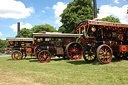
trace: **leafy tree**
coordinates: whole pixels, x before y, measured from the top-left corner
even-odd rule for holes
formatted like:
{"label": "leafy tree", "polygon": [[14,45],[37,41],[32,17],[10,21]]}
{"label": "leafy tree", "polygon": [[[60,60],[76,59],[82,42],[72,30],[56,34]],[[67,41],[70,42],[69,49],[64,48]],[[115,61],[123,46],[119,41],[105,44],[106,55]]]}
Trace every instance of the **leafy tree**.
{"label": "leafy tree", "polygon": [[61,18],[61,20],[62,24],[63,24],[59,30],[62,30],[62,28],[63,26],[63,30],[65,28],[65,32],[72,32],[76,25],[83,20],[86,20],[91,19],[92,21],[93,17],[93,9],[92,0],[74,0],[74,1],[69,3],[67,6],[67,7],[60,16]]}
{"label": "leafy tree", "polygon": [[47,24],[43,25],[37,25],[35,26],[31,29],[24,28],[20,30],[20,36],[23,37],[32,37],[32,33],[42,33],[43,30],[44,32],[44,30],[48,32],[57,32],[57,31],[54,27],[49,25],[50,24]]}
{"label": "leafy tree", "polygon": [[25,28],[24,28],[20,30],[20,37],[26,37],[24,38],[28,37],[31,37],[30,34],[31,36],[31,33],[29,29]]}
{"label": "leafy tree", "polygon": [[111,16],[113,15],[111,15],[104,18],[98,20],[100,21],[104,21],[109,22],[120,23],[120,20],[117,18]]}
{"label": "leafy tree", "polygon": [[0,38],[0,50],[4,48],[5,47],[7,47],[8,43],[6,40],[1,40]]}
{"label": "leafy tree", "polygon": [[50,24],[47,24],[43,25],[37,25],[35,26],[30,30],[34,33],[40,33],[45,30],[45,31],[50,32],[56,32],[57,31],[54,27],[49,25]]}
{"label": "leafy tree", "polygon": [[58,32],[63,32],[61,33],[65,32],[65,29],[62,25],[60,28],[59,26]]}

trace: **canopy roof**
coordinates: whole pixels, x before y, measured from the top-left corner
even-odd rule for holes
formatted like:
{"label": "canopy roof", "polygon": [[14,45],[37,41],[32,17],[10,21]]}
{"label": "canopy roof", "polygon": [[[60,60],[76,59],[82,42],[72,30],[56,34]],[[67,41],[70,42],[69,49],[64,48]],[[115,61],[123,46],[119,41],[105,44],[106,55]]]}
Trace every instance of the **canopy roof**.
{"label": "canopy roof", "polygon": [[33,41],[33,39],[31,38],[19,38],[11,37],[13,38],[8,38],[5,40],[10,41]]}
{"label": "canopy roof", "polygon": [[85,20],[81,22],[75,27],[75,30],[77,30],[80,26],[85,25],[95,25],[102,26],[113,27],[124,28],[128,28],[128,24],[115,23],[111,22],[98,21],[90,20]]}
{"label": "canopy roof", "polygon": [[81,34],[73,34],[61,33],[47,33],[49,34],[45,33],[33,33],[33,37],[78,37],[79,35],[83,35]]}

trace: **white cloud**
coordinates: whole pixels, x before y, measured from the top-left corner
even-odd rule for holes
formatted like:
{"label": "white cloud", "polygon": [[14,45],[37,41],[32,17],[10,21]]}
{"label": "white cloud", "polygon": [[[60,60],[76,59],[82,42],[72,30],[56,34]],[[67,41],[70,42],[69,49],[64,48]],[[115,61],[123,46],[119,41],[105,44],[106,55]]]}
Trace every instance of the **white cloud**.
{"label": "white cloud", "polygon": [[42,9],[42,13],[45,13],[44,9],[43,11]]}
{"label": "white cloud", "polygon": [[114,0],[114,3],[119,4],[120,2],[118,0]]}
{"label": "white cloud", "polygon": [[51,8],[47,6],[47,7],[44,8],[47,10],[49,10]]}
{"label": "white cloud", "polygon": [[0,32],[0,36],[3,36],[2,32]]}
{"label": "white cloud", "polygon": [[1,38],[2,40],[6,40],[6,38]]}
{"label": "white cloud", "polygon": [[[32,27],[33,26],[29,23],[24,24],[22,21],[20,24],[20,29],[25,28],[31,29]],[[9,26],[14,32],[17,32],[17,24],[11,24],[13,25]]]}
{"label": "white cloud", "polygon": [[1,0],[0,3],[0,17],[3,18],[9,18],[18,19],[25,18],[31,15],[31,13],[35,12],[34,11],[34,9],[32,7],[26,8],[24,4],[20,1],[12,0]]}
{"label": "white cloud", "polygon": [[108,16],[113,15],[115,17],[120,18],[118,19],[122,22],[120,23],[127,24],[128,24],[128,18],[127,9],[128,5],[125,5],[121,7],[114,6],[108,5],[102,5],[100,8],[98,16],[99,19],[101,19]]}
{"label": "white cloud", "polygon": [[60,26],[61,25],[63,24],[60,22],[61,17],[60,19],[60,16],[63,11],[67,6],[68,5],[62,2],[59,2],[55,5],[53,5],[53,9],[56,11],[54,11],[56,22],[54,22]]}

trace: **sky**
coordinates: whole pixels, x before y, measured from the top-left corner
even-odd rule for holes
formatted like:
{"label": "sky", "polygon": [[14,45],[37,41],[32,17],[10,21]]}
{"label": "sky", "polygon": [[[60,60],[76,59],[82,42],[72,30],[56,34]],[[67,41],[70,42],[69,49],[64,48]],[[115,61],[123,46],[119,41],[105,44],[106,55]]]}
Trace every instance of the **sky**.
{"label": "sky", "polygon": [[[74,1],[72,0],[0,0],[0,39],[6,40],[5,39],[8,37],[15,37],[17,34],[17,22],[20,22],[21,26],[21,28],[26,28],[30,29],[36,25],[47,24],[49,24],[57,29],[63,24],[60,21],[61,18],[59,16],[67,6],[68,3]],[[96,0],[97,2],[97,8],[101,9],[99,11],[98,18],[100,19],[106,17],[110,15],[114,16],[115,18],[119,18],[120,22],[124,24],[128,24],[128,16],[127,12],[128,6],[128,0]]]}

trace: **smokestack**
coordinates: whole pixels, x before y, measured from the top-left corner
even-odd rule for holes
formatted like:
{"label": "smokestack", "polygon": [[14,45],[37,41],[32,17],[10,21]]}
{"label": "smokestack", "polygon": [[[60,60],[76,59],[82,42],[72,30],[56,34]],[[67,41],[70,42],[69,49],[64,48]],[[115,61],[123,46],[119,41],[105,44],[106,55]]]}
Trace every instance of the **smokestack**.
{"label": "smokestack", "polygon": [[20,22],[18,22],[17,25],[17,37],[20,37]]}
{"label": "smokestack", "polygon": [[127,8],[127,15],[128,13],[128,6]]}
{"label": "smokestack", "polygon": [[94,18],[97,18],[97,5],[96,0],[93,0],[93,4],[94,10]]}

